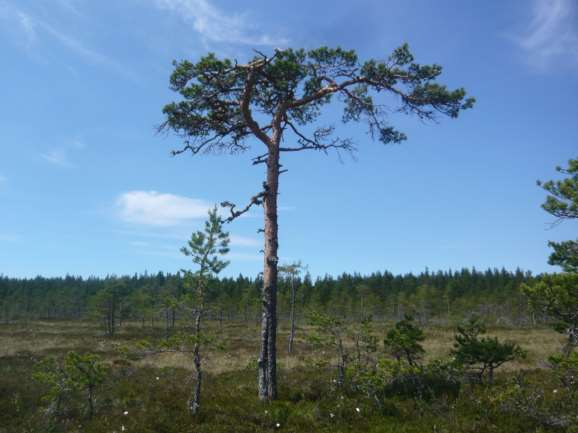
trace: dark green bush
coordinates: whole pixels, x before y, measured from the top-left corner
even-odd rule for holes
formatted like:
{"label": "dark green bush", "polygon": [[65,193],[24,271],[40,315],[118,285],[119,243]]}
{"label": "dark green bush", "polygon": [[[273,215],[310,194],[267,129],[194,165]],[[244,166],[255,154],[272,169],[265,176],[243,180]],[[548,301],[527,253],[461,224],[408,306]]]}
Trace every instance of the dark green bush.
{"label": "dark green bush", "polygon": [[397,367],[393,370],[390,378],[384,388],[384,396],[390,398],[394,397],[410,399],[416,398],[427,401],[443,397],[451,399],[456,399],[459,395],[461,386],[460,377],[460,372],[453,367],[452,365],[440,362],[436,362],[420,367]]}

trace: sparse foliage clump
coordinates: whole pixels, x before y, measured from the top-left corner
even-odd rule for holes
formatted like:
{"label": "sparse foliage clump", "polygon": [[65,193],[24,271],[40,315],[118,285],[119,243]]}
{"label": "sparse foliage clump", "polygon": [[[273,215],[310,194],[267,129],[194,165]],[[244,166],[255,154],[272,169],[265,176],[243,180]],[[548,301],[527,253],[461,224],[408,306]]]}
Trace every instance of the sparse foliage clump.
{"label": "sparse foliage clump", "polygon": [[528,298],[531,305],[534,309],[550,318],[553,322],[553,326],[555,330],[566,335],[567,339],[563,349],[564,356],[569,356],[578,344],[578,273],[565,273],[561,274],[544,275],[540,280],[531,284],[522,285],[522,291]]}
{"label": "sparse foliage clump", "polygon": [[[563,355],[567,358],[578,344],[578,241],[570,240],[562,242],[550,242],[549,244],[554,250],[549,259],[549,264],[561,266],[565,273],[542,276],[539,280],[521,286],[521,290],[528,298],[534,310],[549,317],[553,322],[554,327],[558,332],[566,334],[567,339],[563,349]],[[567,176],[565,179],[537,183],[549,193],[542,208],[557,218],[556,223],[566,220],[574,220],[578,218],[578,159],[573,159],[568,162],[568,168],[557,167],[557,171]]]}
{"label": "sparse foliage clump", "polygon": [[376,363],[374,357],[378,350],[378,338],[374,335],[373,322],[372,316],[368,316],[363,318],[354,332],[353,337],[355,343],[356,355],[356,363],[359,365],[363,365],[370,366]]}
{"label": "sparse foliage clump", "polygon": [[486,333],[486,329],[484,325],[479,319],[472,317],[469,321],[462,325],[458,326],[452,353],[457,364],[469,369],[473,369],[477,374],[480,381],[486,376],[488,381],[491,385],[494,380],[494,372],[497,368],[506,363],[524,357],[524,351],[516,343],[507,341],[503,342],[499,341],[497,337],[481,336]]}
{"label": "sparse foliage clump", "polygon": [[309,316],[310,325],[314,327],[314,332],[308,336],[309,341],[315,346],[319,348],[328,347],[335,351],[337,359],[337,375],[336,382],[339,387],[344,385],[346,378],[346,369],[350,356],[345,346],[344,341],[346,330],[346,325],[344,321],[336,317],[329,314],[317,311],[312,311]]}
{"label": "sparse foliage clump", "polygon": [[84,395],[89,418],[93,417],[95,410],[95,393],[98,386],[104,382],[107,370],[99,356],[92,354],[80,354],[71,350],[63,359],[48,358],[39,363],[34,374],[34,378],[48,386],[48,392],[43,398],[50,403],[48,410],[50,414],[59,415],[61,411],[63,402],[70,402],[75,397],[70,394],[76,391]]}
{"label": "sparse foliage clump", "polygon": [[573,352],[567,356],[553,355],[555,356],[550,357],[550,361],[554,374],[558,379],[563,387],[574,397],[575,399],[578,393],[578,352]]}
{"label": "sparse foliage clump", "polygon": [[386,352],[395,358],[399,362],[407,362],[407,364],[414,367],[418,365],[424,353],[424,350],[421,344],[425,339],[424,331],[416,324],[412,316],[406,315],[404,319],[395,324],[394,328],[389,331],[383,341]]}

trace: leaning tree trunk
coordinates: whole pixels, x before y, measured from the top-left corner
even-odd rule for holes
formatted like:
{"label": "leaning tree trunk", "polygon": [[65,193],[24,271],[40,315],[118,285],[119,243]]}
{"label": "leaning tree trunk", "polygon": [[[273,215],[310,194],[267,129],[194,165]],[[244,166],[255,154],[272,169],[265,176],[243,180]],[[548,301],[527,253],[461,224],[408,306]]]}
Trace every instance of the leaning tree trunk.
{"label": "leaning tree trunk", "polygon": [[264,236],[265,240],[264,253],[263,289],[261,327],[261,346],[258,377],[259,383],[259,398],[265,400],[272,400],[277,398],[276,364],[276,339],[277,323],[276,312],[278,249],[277,197],[278,193],[279,165],[279,153],[278,146],[272,145],[269,149],[269,155],[267,161],[267,172],[266,191],[263,202],[264,210]]}

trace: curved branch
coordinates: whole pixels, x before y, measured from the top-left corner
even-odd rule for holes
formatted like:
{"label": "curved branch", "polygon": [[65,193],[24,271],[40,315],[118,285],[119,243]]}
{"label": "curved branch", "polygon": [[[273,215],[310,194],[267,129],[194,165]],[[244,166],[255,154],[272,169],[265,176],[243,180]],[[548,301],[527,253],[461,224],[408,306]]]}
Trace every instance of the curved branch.
{"label": "curved branch", "polygon": [[253,118],[250,107],[250,103],[255,82],[256,79],[255,70],[251,67],[248,74],[246,83],[240,103],[240,106],[243,117],[247,125],[256,137],[269,147],[271,146],[271,139],[266,135],[258,124]]}
{"label": "curved branch", "polygon": [[221,203],[221,207],[228,208],[230,212],[230,216],[221,220],[224,223],[229,223],[249,211],[251,207],[257,205],[262,205],[263,199],[267,193],[268,188],[265,182],[263,184],[263,191],[260,192],[252,197],[251,198],[249,204],[240,210],[235,210],[236,205],[230,202],[226,201]]}
{"label": "curved branch", "polygon": [[290,128],[299,138],[299,143],[302,145],[298,147],[281,147],[279,150],[283,152],[293,152],[305,150],[317,150],[325,152],[330,149],[344,150],[352,152],[355,149],[350,139],[334,139],[328,143],[321,142],[333,132],[333,128],[321,128],[316,130],[312,138],[306,136],[297,129],[293,123],[286,119],[285,122]]}

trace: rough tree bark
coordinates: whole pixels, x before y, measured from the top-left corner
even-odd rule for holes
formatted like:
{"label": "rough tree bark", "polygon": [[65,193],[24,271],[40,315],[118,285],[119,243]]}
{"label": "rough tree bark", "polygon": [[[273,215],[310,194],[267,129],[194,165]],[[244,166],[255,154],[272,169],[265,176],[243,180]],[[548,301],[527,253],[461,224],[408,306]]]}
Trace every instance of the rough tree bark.
{"label": "rough tree bark", "polygon": [[201,394],[203,374],[202,369],[202,359],[200,349],[200,343],[199,341],[201,329],[201,322],[204,306],[202,303],[195,312],[195,336],[197,337],[193,349],[193,360],[195,371],[195,385],[192,397],[189,404],[189,408],[192,415],[196,415],[198,413],[201,403]]}
{"label": "rough tree bark", "polygon": [[264,236],[265,240],[264,255],[263,291],[261,333],[261,350],[259,364],[259,398],[264,399],[275,399],[277,394],[276,371],[276,347],[277,313],[276,309],[278,264],[278,230],[277,207],[279,176],[279,157],[278,142],[274,141],[269,145],[269,154],[267,160],[267,177],[265,193],[263,202],[264,210]]}

